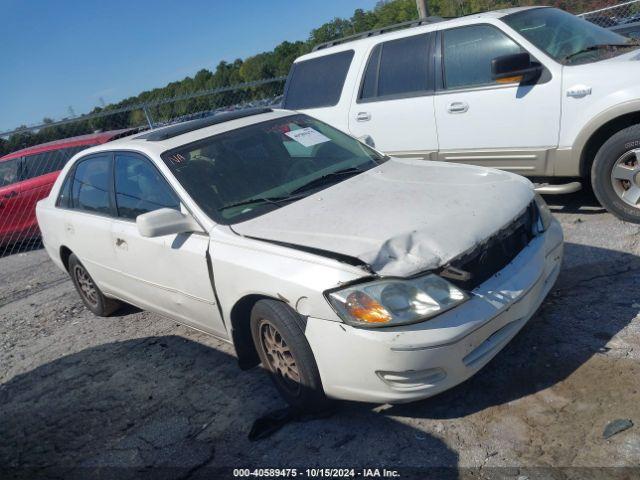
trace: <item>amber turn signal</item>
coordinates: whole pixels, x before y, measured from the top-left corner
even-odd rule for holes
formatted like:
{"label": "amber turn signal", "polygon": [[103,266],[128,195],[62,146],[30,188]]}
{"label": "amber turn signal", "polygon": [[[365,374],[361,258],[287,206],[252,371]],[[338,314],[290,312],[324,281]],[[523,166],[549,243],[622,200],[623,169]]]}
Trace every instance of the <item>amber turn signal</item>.
{"label": "amber turn signal", "polygon": [[345,306],[348,313],[359,320],[369,323],[386,323],[392,320],[392,317],[386,309],[379,303],[361,291],[355,291],[348,295],[346,299]]}
{"label": "amber turn signal", "polygon": [[515,83],[519,83],[523,80],[523,76],[521,74],[520,76],[516,76],[500,78],[496,80],[497,83],[502,84]]}

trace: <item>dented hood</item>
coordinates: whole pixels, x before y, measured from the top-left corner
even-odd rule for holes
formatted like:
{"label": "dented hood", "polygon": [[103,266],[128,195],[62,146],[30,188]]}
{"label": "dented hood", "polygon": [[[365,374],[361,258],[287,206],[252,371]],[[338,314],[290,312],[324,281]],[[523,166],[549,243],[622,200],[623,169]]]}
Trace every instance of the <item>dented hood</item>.
{"label": "dented hood", "polygon": [[233,230],[242,235],[355,257],[369,265],[373,271],[382,275],[405,276],[441,266],[487,239],[515,219],[533,199],[534,192],[528,180],[510,173],[473,166],[416,160],[391,159],[380,166],[259,217],[234,225]]}

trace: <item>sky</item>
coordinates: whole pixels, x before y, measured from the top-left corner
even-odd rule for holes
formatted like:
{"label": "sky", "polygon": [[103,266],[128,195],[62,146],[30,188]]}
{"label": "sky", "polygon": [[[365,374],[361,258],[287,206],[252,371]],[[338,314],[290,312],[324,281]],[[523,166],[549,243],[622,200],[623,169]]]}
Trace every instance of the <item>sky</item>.
{"label": "sky", "polygon": [[78,115],[100,105],[101,97],[107,104],[194,74],[203,67],[213,71],[220,60],[232,61],[271,49],[284,40],[305,40],[312,29],[336,17],[350,17],[356,8],[372,9],[376,0],[92,0],[0,0],[0,131],[6,131],[23,124],[30,125],[40,123],[45,116],[56,120],[69,115],[69,105]]}

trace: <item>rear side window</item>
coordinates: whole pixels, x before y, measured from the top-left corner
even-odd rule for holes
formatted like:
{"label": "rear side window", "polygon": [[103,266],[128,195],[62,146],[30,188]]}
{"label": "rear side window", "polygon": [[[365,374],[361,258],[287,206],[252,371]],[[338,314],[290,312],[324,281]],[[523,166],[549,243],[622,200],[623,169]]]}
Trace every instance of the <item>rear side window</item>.
{"label": "rear side window", "polygon": [[49,151],[24,157],[21,177],[24,180],[37,177],[61,170],[73,155],[89,147],[88,145]]}
{"label": "rear side window", "polygon": [[360,97],[361,100],[374,99],[380,97],[394,97],[413,96],[423,94],[432,90],[430,75],[431,58],[429,45],[431,34],[423,34],[381,43],[372,50],[363,79]]}
{"label": "rear side window", "polygon": [[118,217],[134,220],[139,215],[162,208],[180,209],[180,203],[176,195],[157,169],[149,160],[133,154],[117,154],[115,168],[115,188]]}
{"label": "rear side window", "polygon": [[491,64],[492,60],[497,57],[521,52],[522,48],[496,27],[486,25],[476,25],[443,31],[443,53],[445,88],[449,89],[474,87],[488,85],[496,82],[492,79]]}
{"label": "rear side window", "polygon": [[283,105],[287,109],[304,109],[333,106],[337,104],[340,98],[343,86],[354,54],[354,50],[350,50],[313,59],[295,63],[290,72]]}
{"label": "rear side window", "polygon": [[16,158],[0,162],[0,187],[8,186],[17,182],[18,182],[18,170],[19,162],[20,158]]}
{"label": "rear side window", "polygon": [[71,208],[79,210],[104,214],[111,214],[110,197],[110,190],[109,186],[111,177],[111,155],[100,155],[85,159],[79,162],[76,167],[73,181],[71,187]]}

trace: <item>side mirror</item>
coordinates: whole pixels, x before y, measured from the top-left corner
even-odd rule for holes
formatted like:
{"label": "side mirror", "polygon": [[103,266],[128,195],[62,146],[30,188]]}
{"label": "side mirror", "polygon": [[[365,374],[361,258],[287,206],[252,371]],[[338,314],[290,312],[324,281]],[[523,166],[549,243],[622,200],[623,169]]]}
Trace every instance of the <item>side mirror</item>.
{"label": "side mirror", "polygon": [[500,83],[517,83],[533,79],[537,77],[541,74],[543,67],[538,63],[532,61],[528,52],[522,52],[521,53],[511,54],[498,57],[493,59],[491,63],[492,75],[493,79]]}
{"label": "side mirror", "polygon": [[139,233],[144,237],[156,237],[166,235],[193,232],[203,232],[202,228],[191,215],[181,213],[180,211],[168,208],[164,208],[140,215],[136,218],[136,223]]}

